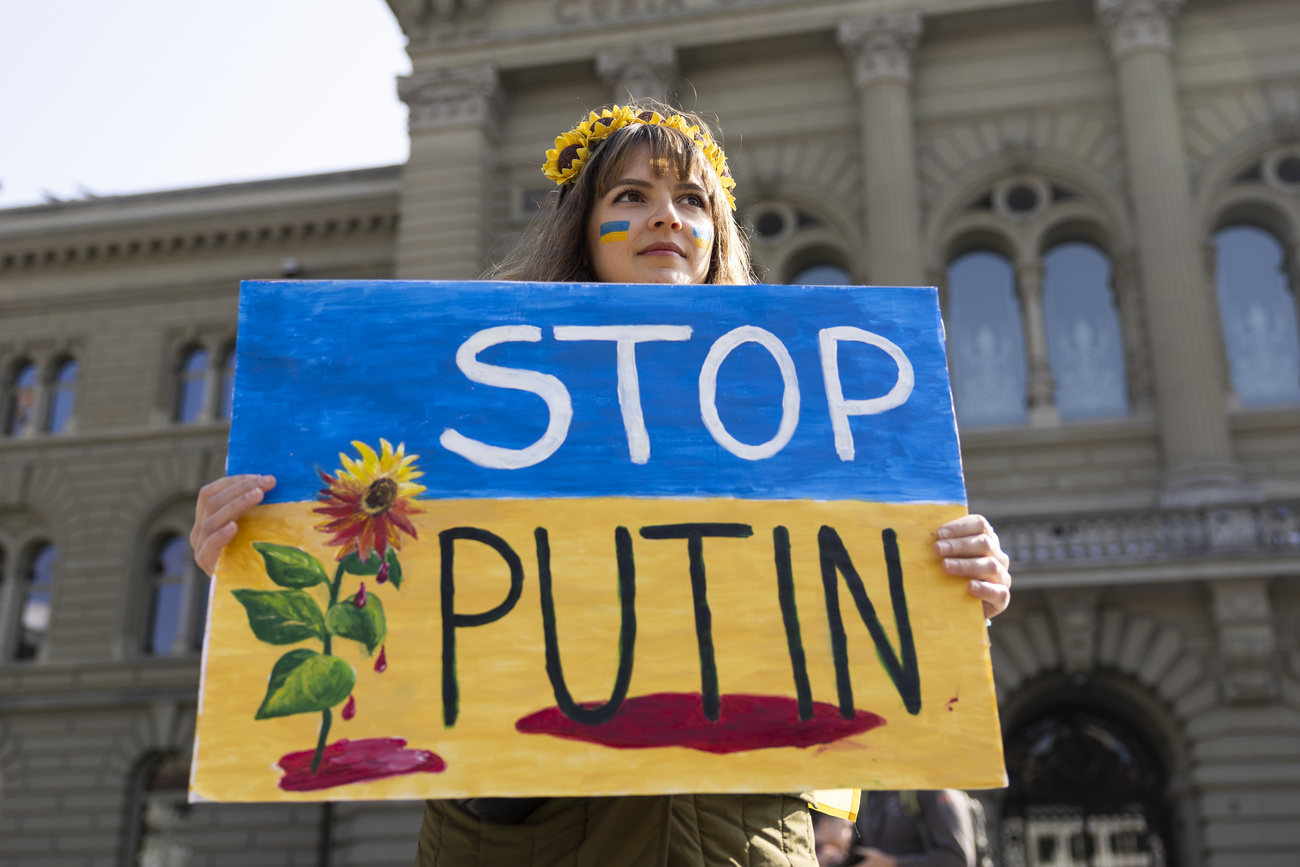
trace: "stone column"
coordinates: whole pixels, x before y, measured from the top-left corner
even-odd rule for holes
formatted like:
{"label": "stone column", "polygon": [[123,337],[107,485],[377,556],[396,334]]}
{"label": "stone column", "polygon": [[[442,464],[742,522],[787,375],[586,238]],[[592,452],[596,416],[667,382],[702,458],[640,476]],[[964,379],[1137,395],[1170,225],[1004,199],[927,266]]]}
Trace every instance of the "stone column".
{"label": "stone column", "polygon": [[410,158],[405,166],[397,254],[396,277],[404,279],[458,279],[478,277],[485,266],[491,240],[490,201],[499,192],[493,188],[497,125],[498,77],[495,65],[483,65],[431,70],[398,79],[399,96],[410,106]]}
{"label": "stone column", "polygon": [[1016,286],[1022,314],[1027,350],[1029,409],[1030,424],[1034,426],[1050,426],[1059,422],[1059,414],[1054,402],[1054,385],[1047,345],[1045,317],[1043,306],[1043,267],[1040,261],[1020,262],[1016,269]]}
{"label": "stone column", "polygon": [[1189,185],[1179,111],[1171,61],[1173,20],[1186,0],[1095,0],[1097,15],[1112,54],[1118,78],[1130,180],[1138,235],[1138,256],[1147,309],[1165,463],[1165,503],[1191,506],[1246,496],[1239,466],[1235,464],[1225,410],[1222,339],[1215,329],[1214,300],[1203,269]]}
{"label": "stone column", "polygon": [[877,285],[920,285],[924,280],[911,92],[912,58],[922,32],[922,18],[915,10],[883,13],[841,22],[837,31],[838,41],[853,65],[855,83],[860,95],[860,116],[864,180],[863,193],[870,280]]}
{"label": "stone column", "polygon": [[668,84],[678,73],[676,48],[672,44],[663,43],[604,50],[596,55],[596,72],[611,89],[613,102],[620,103],[630,100],[651,99],[666,102],[668,98]]}
{"label": "stone column", "polygon": [[1133,251],[1126,251],[1116,256],[1112,264],[1112,288],[1121,320],[1129,403],[1132,414],[1138,416],[1149,416],[1154,410],[1149,354],[1147,350],[1145,317],[1138,274],[1137,254]]}

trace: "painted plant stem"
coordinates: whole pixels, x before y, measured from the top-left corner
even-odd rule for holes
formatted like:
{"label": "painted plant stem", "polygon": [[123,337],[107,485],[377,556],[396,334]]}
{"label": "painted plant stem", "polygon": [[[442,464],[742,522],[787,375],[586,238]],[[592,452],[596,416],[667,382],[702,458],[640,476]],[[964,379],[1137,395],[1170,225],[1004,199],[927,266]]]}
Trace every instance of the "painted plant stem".
{"label": "painted plant stem", "polygon": [[[320,734],[311,765],[311,773],[316,773],[321,760],[332,721],[332,714],[329,708],[322,711],[322,720]],[[329,586],[329,607],[336,605],[342,580],[345,570],[341,562],[336,569],[334,577]],[[332,656],[331,634],[327,628],[323,637],[323,655]]]}
{"label": "painted plant stem", "polygon": [[322,755],[327,742],[328,735],[332,724],[332,715],[331,710],[327,709],[322,712],[322,722],[317,746],[312,760],[311,769],[311,773],[315,774],[321,761]]}

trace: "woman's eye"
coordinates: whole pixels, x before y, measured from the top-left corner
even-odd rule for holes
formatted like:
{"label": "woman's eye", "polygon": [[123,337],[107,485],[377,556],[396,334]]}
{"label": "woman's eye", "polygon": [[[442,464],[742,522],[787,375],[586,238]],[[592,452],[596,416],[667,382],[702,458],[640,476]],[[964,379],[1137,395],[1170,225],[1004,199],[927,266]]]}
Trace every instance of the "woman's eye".
{"label": "woman's eye", "polygon": [[642,201],[642,197],[639,191],[635,190],[625,190],[617,195],[614,200],[617,202],[637,202]]}
{"label": "woman's eye", "polygon": [[692,206],[701,208],[705,207],[705,202],[702,196],[694,194],[688,194],[681,199],[684,203]]}

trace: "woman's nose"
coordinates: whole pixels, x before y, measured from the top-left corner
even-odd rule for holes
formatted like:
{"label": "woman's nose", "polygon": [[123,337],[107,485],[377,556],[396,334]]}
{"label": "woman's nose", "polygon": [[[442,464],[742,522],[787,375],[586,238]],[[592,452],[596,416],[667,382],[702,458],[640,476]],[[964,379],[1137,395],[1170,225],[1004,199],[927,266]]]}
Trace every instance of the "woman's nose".
{"label": "woman's nose", "polygon": [[681,229],[683,225],[682,220],[673,203],[670,201],[666,202],[657,209],[651,223],[656,227],[667,226],[675,231]]}

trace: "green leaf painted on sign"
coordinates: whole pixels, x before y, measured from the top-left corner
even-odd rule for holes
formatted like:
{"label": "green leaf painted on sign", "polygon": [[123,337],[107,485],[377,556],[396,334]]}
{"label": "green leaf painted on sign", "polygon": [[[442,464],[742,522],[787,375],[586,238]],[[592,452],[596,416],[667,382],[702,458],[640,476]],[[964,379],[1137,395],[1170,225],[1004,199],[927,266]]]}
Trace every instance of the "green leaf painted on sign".
{"label": "green leaf painted on sign", "polygon": [[[380,569],[381,561],[377,553],[372,553],[368,560],[362,562],[354,550],[341,561],[341,565],[345,572],[359,576],[370,576],[377,575]],[[389,547],[383,562],[387,562],[388,568],[387,580],[391,582],[395,588],[399,589],[402,582],[402,570],[395,548]]]}
{"label": "green leaf painted on sign", "polygon": [[337,657],[323,655],[311,649],[296,649],[287,653],[278,660],[272,670],[265,697],[255,716],[257,720],[326,710],[345,700],[355,686],[356,676],[351,666]]}
{"label": "green leaf painted on sign", "polygon": [[388,579],[399,591],[403,579],[402,568],[397,556],[397,551],[391,547],[387,552],[386,561],[389,567]]}
{"label": "green leaf painted on sign", "polygon": [[368,560],[363,561],[358,557],[357,552],[353,550],[339,562],[346,573],[361,576],[377,575],[381,561],[377,553],[372,552]]}
{"label": "green leaf painted on sign", "polygon": [[231,592],[245,608],[251,629],[259,640],[273,644],[290,644],[309,639],[323,639],[326,635],[324,620],[317,602],[309,595],[301,590],[263,591],[247,589],[239,589]]}
{"label": "green leaf painted on sign", "polygon": [[360,642],[365,646],[369,655],[382,644],[386,635],[386,620],[381,600],[376,594],[370,593],[367,597],[364,607],[358,609],[355,605],[355,595],[331,606],[326,617],[327,627],[335,635]]}
{"label": "green leaf painted on sign", "polygon": [[328,582],[330,577],[318,559],[301,549],[265,542],[254,542],[253,547],[262,555],[268,575],[275,584],[285,587],[300,589]]}

